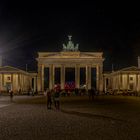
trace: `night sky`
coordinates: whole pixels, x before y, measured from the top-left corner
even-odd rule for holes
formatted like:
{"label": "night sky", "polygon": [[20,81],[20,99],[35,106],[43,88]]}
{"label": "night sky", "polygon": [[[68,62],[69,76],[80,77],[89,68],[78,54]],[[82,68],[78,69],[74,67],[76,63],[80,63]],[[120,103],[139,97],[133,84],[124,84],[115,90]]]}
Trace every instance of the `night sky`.
{"label": "night sky", "polygon": [[36,63],[37,51],[62,51],[62,43],[66,43],[68,39],[66,35],[72,35],[74,43],[79,43],[79,47],[80,51],[103,51],[105,59],[104,64],[104,71],[111,70],[112,64],[113,64],[115,70],[132,65],[137,66],[137,56],[140,55],[140,12],[138,3],[121,3],[117,2],[111,3],[103,2],[87,2],[77,1],[56,2],[54,1],[46,3],[41,0],[37,2],[33,1],[10,1],[5,1],[0,3],[0,53],[3,58],[3,65],[9,65],[14,66],[25,70],[26,63],[28,66],[28,70],[32,71],[36,69]]}

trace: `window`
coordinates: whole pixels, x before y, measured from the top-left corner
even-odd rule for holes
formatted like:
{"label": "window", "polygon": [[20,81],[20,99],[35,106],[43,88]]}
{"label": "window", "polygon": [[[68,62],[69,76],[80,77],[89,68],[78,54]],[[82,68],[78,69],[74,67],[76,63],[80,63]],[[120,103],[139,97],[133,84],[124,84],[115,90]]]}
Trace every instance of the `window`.
{"label": "window", "polygon": [[9,75],[7,78],[8,82],[10,79]]}
{"label": "window", "polygon": [[133,77],[130,77],[131,82],[133,79]]}

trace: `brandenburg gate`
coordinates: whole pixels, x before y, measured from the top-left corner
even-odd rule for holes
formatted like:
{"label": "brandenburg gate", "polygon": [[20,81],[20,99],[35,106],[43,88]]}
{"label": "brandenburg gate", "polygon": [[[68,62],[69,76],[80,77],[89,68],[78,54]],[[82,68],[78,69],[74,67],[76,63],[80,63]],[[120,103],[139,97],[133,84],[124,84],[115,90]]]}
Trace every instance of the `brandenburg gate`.
{"label": "brandenburg gate", "polygon": [[85,79],[86,90],[91,89],[91,68],[96,68],[96,89],[100,91],[103,91],[103,60],[104,62],[103,53],[101,52],[80,52],[79,50],[79,46],[77,43],[75,46],[71,39],[72,36],[68,36],[69,40],[67,44],[63,44],[63,50],[60,52],[38,52],[38,59],[37,57],[38,65],[38,88],[37,86],[38,91],[44,91],[44,68],[48,68],[49,70],[49,89],[53,89],[55,84],[55,68],[60,68],[60,81],[61,89],[64,89],[65,83],[65,69],[68,68],[75,68],[75,87],[78,88],[80,87],[80,68],[85,68],[86,78]]}

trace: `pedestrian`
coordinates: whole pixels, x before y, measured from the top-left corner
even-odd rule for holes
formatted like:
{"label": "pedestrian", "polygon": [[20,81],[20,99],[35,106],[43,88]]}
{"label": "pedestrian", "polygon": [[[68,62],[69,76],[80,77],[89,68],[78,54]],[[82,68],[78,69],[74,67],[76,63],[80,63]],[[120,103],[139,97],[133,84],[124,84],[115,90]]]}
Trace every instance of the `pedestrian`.
{"label": "pedestrian", "polygon": [[45,89],[43,93],[46,98],[47,95],[47,89]]}
{"label": "pedestrian", "polygon": [[88,90],[89,98],[89,100],[92,100],[93,102],[95,94],[95,89],[94,88],[90,88],[92,89]]}
{"label": "pedestrian", "polygon": [[75,95],[77,96],[79,93],[79,89],[77,88],[75,88]]}
{"label": "pedestrian", "polygon": [[33,93],[33,89],[31,87],[30,93],[33,97],[34,96]]}
{"label": "pedestrian", "polygon": [[10,95],[10,99],[12,103],[13,100],[13,91],[11,90],[9,91]]}
{"label": "pedestrian", "polygon": [[57,89],[56,87],[54,94],[54,101],[55,107],[58,111],[60,108],[60,89]]}
{"label": "pedestrian", "polygon": [[49,89],[47,92],[47,108],[50,109],[51,109],[52,102],[52,98],[51,91]]}

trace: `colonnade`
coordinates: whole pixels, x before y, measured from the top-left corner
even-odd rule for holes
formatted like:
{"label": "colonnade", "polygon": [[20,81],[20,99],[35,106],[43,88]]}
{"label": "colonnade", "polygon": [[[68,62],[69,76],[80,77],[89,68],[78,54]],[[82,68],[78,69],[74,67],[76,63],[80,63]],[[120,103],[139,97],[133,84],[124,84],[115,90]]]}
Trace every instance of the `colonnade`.
{"label": "colonnade", "polygon": [[[140,89],[138,85],[140,84],[140,76],[139,74],[125,73],[123,74],[121,73],[117,75],[109,76],[110,77],[106,76],[104,78],[104,90],[107,91],[109,89],[116,90],[120,91],[118,90],[128,90],[130,89],[136,91],[140,91]],[[107,82],[108,80],[108,84]]]}
{"label": "colonnade", "polygon": [[[5,91],[6,89],[6,84],[9,83],[9,86],[10,84],[12,90],[15,92],[19,91],[20,88],[22,91],[28,91],[29,87],[33,86],[32,85],[31,80],[32,80],[30,76],[16,73],[10,73],[8,74],[0,74],[0,84],[1,88],[0,89],[1,91]],[[35,91],[36,84],[36,80],[33,76],[34,80],[34,87],[33,87]],[[8,76],[10,78],[8,82],[7,80]]]}
{"label": "colonnade", "polygon": [[103,70],[102,65],[96,64],[98,65],[91,66],[93,65],[87,65],[81,66],[80,64],[76,64],[73,66],[68,66],[64,64],[62,64],[58,66],[54,65],[56,64],[51,64],[46,66],[42,64],[38,66],[38,89],[39,91],[43,91],[44,89],[44,68],[49,68],[49,89],[53,89],[54,88],[55,80],[55,68],[60,68],[60,81],[61,89],[64,89],[65,81],[65,69],[70,67],[75,68],[75,87],[78,88],[80,87],[80,68],[81,68],[85,67],[86,71],[86,80],[85,85],[86,83],[86,90],[91,89],[91,68],[96,68],[96,89],[100,91],[104,90],[103,89],[103,78],[102,74]]}

